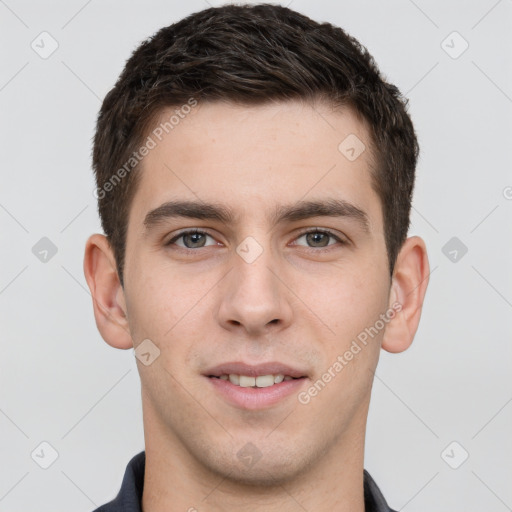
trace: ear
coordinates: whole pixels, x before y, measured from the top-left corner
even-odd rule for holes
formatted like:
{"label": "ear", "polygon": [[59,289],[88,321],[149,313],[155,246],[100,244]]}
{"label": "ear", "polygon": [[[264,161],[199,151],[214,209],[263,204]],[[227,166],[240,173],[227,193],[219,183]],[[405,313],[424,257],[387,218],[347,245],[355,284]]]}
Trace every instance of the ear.
{"label": "ear", "polygon": [[382,348],[388,352],[395,353],[405,351],[411,344],[418,327],[430,272],[428,258],[425,243],[419,236],[408,237],[404,243],[398,255],[394,269],[391,287],[389,307],[397,312],[387,325],[383,337]]}
{"label": "ear", "polygon": [[133,348],[133,343],[129,329],[124,291],[120,283],[113,252],[107,238],[100,234],[94,234],[87,239],[84,258],[84,274],[92,296],[94,313],[97,327],[104,340],[113,347],[121,349]]}

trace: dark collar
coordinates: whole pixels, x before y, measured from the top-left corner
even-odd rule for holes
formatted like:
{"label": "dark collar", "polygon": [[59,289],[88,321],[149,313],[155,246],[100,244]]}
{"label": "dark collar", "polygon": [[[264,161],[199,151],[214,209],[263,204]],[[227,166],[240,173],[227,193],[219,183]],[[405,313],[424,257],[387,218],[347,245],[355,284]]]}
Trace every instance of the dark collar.
{"label": "dark collar", "polygon": [[[145,451],[142,451],[133,457],[127,465],[120,490],[115,499],[93,511],[95,512],[141,512],[141,506],[144,482],[145,460]],[[389,508],[383,496],[378,487],[368,472],[364,469],[364,486],[365,512],[396,512]]]}

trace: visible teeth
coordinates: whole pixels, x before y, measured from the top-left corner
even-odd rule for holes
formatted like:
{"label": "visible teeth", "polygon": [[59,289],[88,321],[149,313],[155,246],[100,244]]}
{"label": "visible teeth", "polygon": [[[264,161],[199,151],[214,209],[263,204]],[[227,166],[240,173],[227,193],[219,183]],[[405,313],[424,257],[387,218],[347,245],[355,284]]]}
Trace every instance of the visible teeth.
{"label": "visible teeth", "polygon": [[240,387],[250,387],[255,386],[255,382],[257,378],[248,376],[240,375],[239,378],[239,383]]}
{"label": "visible teeth", "polygon": [[260,388],[267,387],[274,385],[274,376],[272,375],[266,375],[264,376],[257,376],[255,380],[256,386]]}
{"label": "visible teeth", "polygon": [[292,380],[292,377],[286,376],[286,377],[282,374],[271,375],[272,374],[255,377],[242,375],[232,374],[227,375],[223,375],[219,376],[220,379],[225,380],[229,380],[232,384],[237,385],[241,387],[260,387],[258,388],[268,387],[282,382],[288,380]]}

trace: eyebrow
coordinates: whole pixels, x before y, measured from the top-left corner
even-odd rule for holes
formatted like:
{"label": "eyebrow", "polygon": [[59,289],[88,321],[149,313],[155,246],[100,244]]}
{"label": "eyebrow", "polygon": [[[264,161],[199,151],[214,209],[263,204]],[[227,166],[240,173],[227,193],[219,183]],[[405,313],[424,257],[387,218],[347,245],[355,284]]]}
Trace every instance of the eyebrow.
{"label": "eyebrow", "polygon": [[[346,200],[332,198],[319,201],[303,201],[290,205],[278,205],[269,219],[273,225],[285,222],[293,222],[315,217],[345,217],[356,221],[366,234],[370,233],[369,218],[365,211]],[[160,223],[173,218],[188,218],[202,220],[214,220],[225,224],[236,223],[237,217],[231,209],[221,204],[191,201],[169,201],[148,212],[143,222],[146,233]]]}

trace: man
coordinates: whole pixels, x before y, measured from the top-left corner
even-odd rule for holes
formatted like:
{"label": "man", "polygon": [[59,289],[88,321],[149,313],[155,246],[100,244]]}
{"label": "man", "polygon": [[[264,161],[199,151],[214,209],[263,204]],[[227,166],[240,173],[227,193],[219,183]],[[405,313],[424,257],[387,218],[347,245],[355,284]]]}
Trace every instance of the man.
{"label": "man", "polygon": [[367,50],[338,27],[317,23],[286,7],[266,5],[228,6],[200,11],[156,33],[133,53],[114,88],[106,96],[99,115],[93,153],[99,211],[105,235],[93,234],[86,244],[84,270],[92,295],[97,326],[106,343],[120,349],[134,348],[141,380],[145,450],[130,460],[118,497],[98,511],[313,511],[362,512],[391,510],[371,476],[363,469],[365,430],[373,378],[381,349],[402,352],[411,344],[418,326],[430,269],[423,239],[407,236],[418,146],[406,103],[395,86],[385,83]]}

